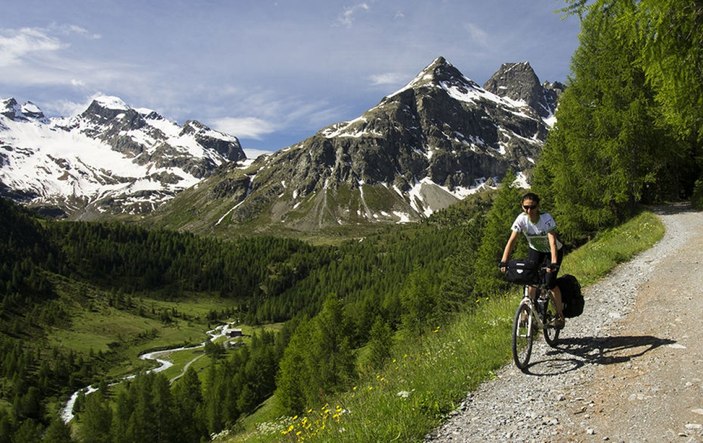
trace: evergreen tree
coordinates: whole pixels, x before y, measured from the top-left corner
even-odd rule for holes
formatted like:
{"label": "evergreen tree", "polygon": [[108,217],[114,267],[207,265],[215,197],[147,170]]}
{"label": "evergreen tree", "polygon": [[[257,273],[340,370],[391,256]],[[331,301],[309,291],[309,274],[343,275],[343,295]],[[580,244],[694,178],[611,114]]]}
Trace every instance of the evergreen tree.
{"label": "evergreen tree", "polygon": [[437,293],[432,289],[430,270],[417,266],[406,281],[400,295],[403,311],[401,318],[402,330],[412,335],[418,335],[430,328],[436,326],[433,322],[437,307]]}
{"label": "evergreen tree", "polygon": [[81,435],[81,441],[87,443],[110,443],[112,412],[109,403],[99,390],[91,395],[86,396],[84,410],[80,417],[81,421],[81,425],[80,429]]}
{"label": "evergreen tree", "polygon": [[27,419],[22,421],[10,441],[14,443],[35,443],[42,440],[43,426],[39,422],[32,419]]}
{"label": "evergreen tree", "polygon": [[279,366],[279,370],[276,381],[277,388],[276,394],[286,412],[293,414],[300,413],[305,409],[307,400],[307,394],[306,389],[309,385],[309,380],[306,362],[306,356],[309,337],[313,329],[310,321],[304,320],[299,325],[285,350]]}
{"label": "evergreen tree", "polygon": [[175,441],[177,436],[176,432],[175,409],[168,379],[162,374],[159,373],[154,375],[153,383],[151,389],[152,402],[154,409],[154,437],[151,441],[157,443],[171,443]]}
{"label": "evergreen tree", "polygon": [[319,315],[307,322],[302,322],[293,336],[282,358],[277,379],[277,394],[286,410],[291,413],[299,413],[307,407],[314,407],[324,402],[328,395],[342,391],[347,388],[355,377],[353,350],[349,344],[348,331],[343,320],[343,304],[332,294],[327,298]]}
{"label": "evergreen tree", "polygon": [[643,0],[639,6],[634,29],[638,34],[643,53],[643,64],[647,77],[657,92],[657,102],[661,103],[666,121],[675,127],[680,138],[688,144],[688,157],[693,168],[687,168],[690,172],[686,191],[690,192],[694,180],[701,178],[703,166],[703,88],[701,77],[703,70],[703,6],[699,0]]}
{"label": "evergreen tree", "polygon": [[4,409],[0,409],[0,441],[7,442],[11,441],[12,433],[13,433],[12,418],[10,415],[10,413]]}
{"label": "evergreen tree", "polygon": [[586,0],[566,0],[567,6],[564,10],[568,13],[584,16],[593,13],[605,16],[617,16],[611,24],[619,39],[634,43],[638,64],[645,72],[648,80],[655,90],[657,101],[662,105],[667,122],[673,125],[685,139],[690,139],[700,144],[703,133],[701,126],[703,122],[703,86],[700,81],[700,74],[703,69],[703,22],[699,19],[703,14],[703,5],[697,0],[597,0],[593,2]]}
{"label": "evergreen tree", "polygon": [[448,258],[446,262],[446,269],[443,273],[440,289],[440,293],[447,300],[447,304],[454,306],[466,306],[467,302],[473,299],[475,283],[474,278],[474,269],[478,250],[481,243],[481,233],[483,232],[485,219],[481,214],[469,220],[467,224],[457,229],[462,233],[458,239],[458,251]]}
{"label": "evergreen tree", "polygon": [[129,443],[133,441],[133,437],[130,433],[129,424],[133,405],[132,405],[130,397],[128,393],[128,388],[120,387],[117,391],[115,399],[115,407],[111,427],[111,439],[113,443]]}
{"label": "evergreen tree", "polygon": [[[315,329],[311,338],[311,344],[308,355],[308,370],[312,372],[313,379],[323,395],[339,392],[350,386],[351,381],[355,378],[355,363],[354,354],[349,342],[349,332],[343,314],[343,304],[334,294],[327,298],[320,313],[314,320]],[[314,398],[318,402],[322,402],[324,398]]]}
{"label": "evergreen tree", "polygon": [[205,397],[204,417],[207,428],[210,433],[215,433],[221,431],[224,425],[223,412],[223,406],[225,398],[224,384],[218,371],[214,360],[212,359],[207,373]]}
{"label": "evergreen tree", "polygon": [[207,435],[202,416],[203,398],[201,383],[195,370],[190,366],[183,376],[175,382],[172,388],[175,411],[175,418],[177,425],[178,432],[175,441],[184,443],[197,442],[203,437]]}
{"label": "evergreen tree", "polygon": [[655,200],[671,190],[662,189],[656,183],[670,183],[669,173],[681,164],[680,150],[661,123],[662,119],[654,99],[654,92],[647,84],[644,71],[638,64],[638,47],[632,39],[623,38],[619,26],[621,18],[635,13],[635,2],[628,0],[621,0],[607,5],[606,11],[597,5],[592,8],[582,22],[580,45],[572,59],[572,69],[574,76],[560,100],[556,125],[547,140],[535,174],[535,189],[554,198],[554,217],[559,220],[561,232],[570,240],[578,240],[625,219],[633,214],[638,202]]}
{"label": "evergreen tree", "polygon": [[71,430],[70,426],[63,421],[61,417],[55,416],[51,421],[44,434],[42,441],[48,443],[72,443]]}
{"label": "evergreen tree", "polygon": [[[678,197],[680,193],[690,194],[697,174],[695,159],[700,136],[696,134],[701,121],[701,94],[700,69],[703,52],[700,45],[700,33],[692,35],[693,30],[700,30],[700,13],[703,8],[694,1],[674,2],[669,1],[599,0],[589,5],[583,0],[572,1],[573,9],[584,15],[579,47],[571,60],[573,76],[560,100],[556,125],[549,135],[535,173],[534,188],[555,198],[554,212],[567,239],[574,241],[581,240],[632,215],[638,203]],[[691,66],[697,73],[692,77]],[[684,144],[687,139],[693,147]]]}
{"label": "evergreen tree", "polygon": [[128,426],[128,435],[130,435],[133,441],[155,441],[157,437],[157,431],[156,406],[152,399],[154,379],[155,377],[153,373],[138,376],[130,386],[130,396],[132,400],[132,411]]}
{"label": "evergreen tree", "polygon": [[[514,185],[515,175],[509,171],[502,180],[492,206],[486,215],[485,227],[482,232],[475,263],[473,279],[476,293],[486,295],[492,294],[507,287],[507,285],[503,279],[498,266],[506,243],[510,235],[512,223],[520,212],[521,197],[525,192]],[[526,250],[523,245],[513,252],[512,257],[524,257]]]}
{"label": "evergreen tree", "polygon": [[371,329],[370,335],[370,339],[368,344],[369,348],[369,361],[371,369],[379,369],[383,367],[390,358],[393,344],[393,330],[383,321],[382,317],[377,316]]}

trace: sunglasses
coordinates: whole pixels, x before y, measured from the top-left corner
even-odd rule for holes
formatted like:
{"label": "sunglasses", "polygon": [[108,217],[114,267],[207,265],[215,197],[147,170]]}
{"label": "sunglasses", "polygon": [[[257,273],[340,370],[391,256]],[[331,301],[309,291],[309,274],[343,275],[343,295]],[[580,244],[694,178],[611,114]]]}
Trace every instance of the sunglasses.
{"label": "sunglasses", "polygon": [[527,211],[527,210],[536,209],[537,207],[537,205],[523,205],[523,209]]}

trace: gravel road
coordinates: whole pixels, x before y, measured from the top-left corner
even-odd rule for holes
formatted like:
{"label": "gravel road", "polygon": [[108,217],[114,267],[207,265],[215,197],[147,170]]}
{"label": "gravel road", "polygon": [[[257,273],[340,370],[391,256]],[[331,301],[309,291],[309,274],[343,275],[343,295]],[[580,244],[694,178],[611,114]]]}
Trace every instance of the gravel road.
{"label": "gravel road", "polygon": [[492,441],[557,442],[588,442],[603,441],[626,442],[703,442],[703,294],[703,213],[693,211],[684,206],[672,206],[656,211],[666,227],[666,234],[658,244],[629,262],[619,266],[606,278],[585,290],[586,306],[583,316],[568,320],[556,349],[549,348],[542,339],[536,343],[527,375],[510,364],[498,371],[496,379],[484,384],[476,391],[469,394],[462,406],[449,417],[445,424],[427,436],[425,442],[488,442]]}

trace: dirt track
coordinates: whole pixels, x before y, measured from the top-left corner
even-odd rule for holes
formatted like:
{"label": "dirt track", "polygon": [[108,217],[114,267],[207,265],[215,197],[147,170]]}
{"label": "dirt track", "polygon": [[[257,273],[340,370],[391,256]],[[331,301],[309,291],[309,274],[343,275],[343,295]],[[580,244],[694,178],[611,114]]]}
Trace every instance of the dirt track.
{"label": "dirt track", "polygon": [[[703,298],[703,213],[680,213],[663,216],[676,219],[675,223],[666,222],[669,233],[687,239],[685,243],[660,260],[640,285],[633,311],[612,328],[612,338],[603,363],[595,373],[594,378],[583,383],[576,391],[583,398],[591,399],[580,426],[595,431],[594,440],[608,438],[612,441],[703,441]],[[573,434],[579,437],[578,427]]]}

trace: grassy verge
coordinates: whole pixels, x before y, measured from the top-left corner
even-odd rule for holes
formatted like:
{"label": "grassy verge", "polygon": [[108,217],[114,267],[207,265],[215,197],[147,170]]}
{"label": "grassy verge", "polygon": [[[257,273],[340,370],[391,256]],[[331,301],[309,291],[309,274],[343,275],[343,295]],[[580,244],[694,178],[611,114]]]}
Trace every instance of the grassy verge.
{"label": "grassy verge", "polygon": [[[245,429],[238,434],[221,439],[228,442],[311,441],[350,442],[373,441],[422,441],[424,436],[443,421],[447,414],[458,406],[467,393],[494,376],[494,371],[510,361],[510,330],[512,318],[519,296],[519,288],[511,293],[480,301],[472,311],[458,316],[454,322],[396,350],[395,358],[383,371],[358,383],[351,391],[338,396],[321,408],[311,409],[303,416],[272,419],[272,407],[262,406],[261,416],[254,415],[239,424]],[[604,276],[616,265],[651,247],[663,237],[664,229],[654,214],[644,213],[621,226],[603,233],[586,245],[565,258],[563,271],[576,275],[584,285],[591,284]]]}
{"label": "grassy verge", "polygon": [[659,219],[652,212],[644,212],[625,224],[602,232],[595,239],[569,254],[565,259],[561,274],[569,273],[576,275],[583,286],[587,286],[597,281],[607,274],[617,265],[629,260],[639,253],[650,248],[663,237],[665,230]]}

